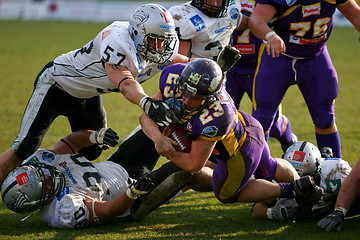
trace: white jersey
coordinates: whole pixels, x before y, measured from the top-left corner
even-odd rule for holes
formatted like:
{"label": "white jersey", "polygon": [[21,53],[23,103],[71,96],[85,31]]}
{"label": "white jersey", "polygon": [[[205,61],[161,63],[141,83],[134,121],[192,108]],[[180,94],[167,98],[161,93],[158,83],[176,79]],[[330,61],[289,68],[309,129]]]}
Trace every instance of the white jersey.
{"label": "white jersey", "polygon": [[233,31],[237,28],[240,23],[242,18],[240,1],[236,0],[230,2],[226,15],[220,18],[211,18],[204,14],[198,9],[190,4],[190,2],[177,6],[171,7],[169,10],[173,17],[175,22],[175,27],[178,32],[180,40],[191,40],[191,58],[206,58],[215,60],[222,49],[230,43]]}
{"label": "white jersey", "polygon": [[[350,166],[348,162],[339,158],[322,158],[320,166],[321,170],[320,179],[320,185],[324,190],[324,197],[313,206],[313,212],[323,213],[329,210],[330,207],[333,207],[336,197],[330,197],[336,195],[337,195],[343,182],[350,173],[352,168]],[[298,204],[294,198],[292,199],[287,199],[283,204],[290,206],[294,209],[298,209]],[[326,201],[323,199],[334,199],[331,201]]]}
{"label": "white jersey", "polygon": [[71,51],[58,57],[54,60],[54,64],[51,70],[54,80],[71,95],[78,98],[89,98],[111,92],[118,92],[117,86],[114,85],[108,77],[105,70],[104,63],[127,67],[136,80],[141,83],[147,80],[165,68],[168,63],[174,59],[178,50],[178,44],[168,62],[162,65],[144,60],[144,58],[137,53],[134,42],[131,35],[128,22],[123,22],[115,21],[104,29],[92,40],[86,44],[83,48]]}
{"label": "white jersey", "polygon": [[[41,219],[52,227],[59,228],[82,228],[87,226],[89,222],[89,211],[85,204],[85,199],[91,199],[99,201],[110,201],[127,190],[127,183],[129,176],[125,169],[120,165],[110,161],[100,162],[91,162],[82,156],[74,154],[56,154],[48,150],[40,149],[23,162],[32,161],[39,161],[55,167],[65,175],[65,187],[61,194],[45,205],[38,213]],[[131,210],[129,210],[121,216],[129,215]]]}

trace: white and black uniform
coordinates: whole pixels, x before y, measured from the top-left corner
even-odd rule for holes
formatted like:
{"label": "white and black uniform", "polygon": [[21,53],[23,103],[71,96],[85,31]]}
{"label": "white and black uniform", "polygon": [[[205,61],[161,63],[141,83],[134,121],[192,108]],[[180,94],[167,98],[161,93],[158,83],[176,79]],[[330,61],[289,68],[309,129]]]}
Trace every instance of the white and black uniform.
{"label": "white and black uniform", "polygon": [[209,17],[203,13],[197,8],[191,5],[190,2],[177,6],[171,7],[169,11],[173,17],[175,22],[175,26],[180,40],[187,40],[191,41],[191,55],[188,57],[197,58],[206,58],[216,60],[221,50],[230,43],[233,31],[236,29],[241,22],[242,18],[240,1],[230,1],[230,3],[227,12],[224,17],[218,18]]}
{"label": "white and black uniform", "polygon": [[[92,163],[83,156],[74,154],[56,154],[48,150],[40,149],[23,162],[30,161],[38,161],[55,167],[65,175],[65,187],[60,195],[57,196],[38,211],[40,218],[50,226],[57,228],[82,228],[87,226],[89,222],[89,211],[85,204],[85,199],[92,199],[96,201],[110,201],[126,191],[128,187],[128,172],[120,165],[110,161]],[[129,210],[119,217],[130,215],[130,210]]]}
{"label": "white and black uniform", "polygon": [[[352,169],[348,162],[342,159],[338,158],[323,158],[320,165],[321,172],[320,177],[320,187],[324,189],[324,197],[316,203],[313,207],[313,212],[315,217],[322,217],[332,212],[333,211],[338,193],[343,182],[350,173]],[[298,209],[298,204],[294,198],[289,200],[285,203],[290,206],[294,209]],[[309,217],[308,215],[304,217]]]}
{"label": "white and black uniform", "polygon": [[[33,93],[25,111],[18,136],[11,148],[19,158],[25,159],[33,153],[40,145],[43,137],[54,120],[57,116],[62,115],[66,116],[69,120],[72,131],[83,129],[96,130],[106,126],[106,114],[103,104],[101,95],[106,93],[115,92],[119,92],[119,90],[111,81],[108,77],[105,70],[104,63],[127,67],[137,81],[141,83],[152,77],[159,72],[176,56],[177,47],[168,62],[162,65],[146,61],[137,52],[129,28],[129,23],[116,21],[104,29],[92,40],[86,44],[83,48],[71,51],[58,57],[52,62],[48,63],[39,74],[36,79]],[[98,146],[95,145],[90,148],[96,149],[93,156],[86,153],[86,148],[81,153],[89,159],[94,159],[102,152]]]}

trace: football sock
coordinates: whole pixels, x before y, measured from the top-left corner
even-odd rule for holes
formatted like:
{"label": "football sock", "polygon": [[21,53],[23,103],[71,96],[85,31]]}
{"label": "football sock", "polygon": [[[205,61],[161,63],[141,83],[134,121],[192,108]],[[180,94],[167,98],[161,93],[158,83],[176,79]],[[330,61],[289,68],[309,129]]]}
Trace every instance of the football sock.
{"label": "football sock", "polygon": [[291,186],[290,187],[290,183],[279,183],[281,190],[280,198],[293,198],[295,194]]}
{"label": "football sock", "polygon": [[[277,138],[280,143],[282,144],[286,144],[291,142],[292,140],[292,133],[291,124],[289,120],[287,122],[287,126],[285,132],[278,138]],[[285,116],[282,117],[286,118]]]}
{"label": "football sock", "polygon": [[324,147],[330,147],[333,151],[333,157],[340,158],[341,158],[341,148],[340,137],[338,131],[337,132],[330,134],[324,134],[326,135],[316,133],[316,137],[318,148],[321,149]]}

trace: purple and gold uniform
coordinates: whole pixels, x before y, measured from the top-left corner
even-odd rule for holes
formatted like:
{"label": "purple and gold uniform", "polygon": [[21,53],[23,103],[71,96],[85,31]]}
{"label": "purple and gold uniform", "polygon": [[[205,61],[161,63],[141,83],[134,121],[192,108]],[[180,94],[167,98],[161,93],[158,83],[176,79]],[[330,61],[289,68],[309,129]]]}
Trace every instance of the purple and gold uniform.
{"label": "purple and gold uniform", "polygon": [[[272,180],[275,174],[277,166],[277,162],[270,154],[269,148],[265,140],[263,130],[259,122],[251,116],[243,112],[237,110],[231,98],[223,87],[220,92],[216,97],[217,100],[206,108],[192,114],[186,119],[186,128],[192,139],[200,138],[211,141],[217,141],[213,153],[217,160],[217,165],[214,170],[213,175],[213,187],[216,197],[222,202],[236,202],[238,198],[239,193],[243,187],[250,179],[252,175],[261,178]],[[186,64],[175,64],[165,68],[160,77],[160,83],[159,87],[164,101],[173,101],[172,97],[175,87],[174,80],[179,77]]]}
{"label": "purple and gold uniform", "polygon": [[[253,116],[260,121],[265,131],[269,130],[274,120],[277,109],[283,98],[288,88],[292,85],[297,84],[304,98],[312,118],[314,124],[317,128],[324,129],[331,128],[335,123],[334,101],[338,94],[338,83],[337,74],[331,60],[325,44],[330,35],[333,23],[332,16],[336,9],[336,4],[341,4],[346,2],[346,0],[323,1],[317,0],[292,1],[280,0],[258,0],[257,3],[272,5],[278,11],[272,22],[273,29],[282,39],[286,46],[286,52],[278,57],[274,58],[266,53],[265,48],[265,43],[261,46],[258,65],[254,80],[253,105],[254,109]],[[316,134],[317,144],[320,149],[327,146],[332,148],[336,157],[341,157],[340,142],[340,138],[338,132],[326,135]]]}

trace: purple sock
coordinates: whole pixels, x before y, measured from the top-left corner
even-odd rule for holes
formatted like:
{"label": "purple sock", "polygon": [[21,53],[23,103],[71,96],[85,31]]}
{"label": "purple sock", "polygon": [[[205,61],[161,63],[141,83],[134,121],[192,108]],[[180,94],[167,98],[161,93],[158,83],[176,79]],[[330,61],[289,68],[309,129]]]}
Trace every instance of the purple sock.
{"label": "purple sock", "polygon": [[330,134],[325,135],[316,133],[316,136],[317,144],[320,151],[323,147],[328,147],[332,148],[333,152],[333,156],[337,158],[341,158],[341,148],[340,137],[338,131],[337,132]]}
{"label": "purple sock", "polygon": [[280,183],[281,191],[280,198],[292,198],[294,197],[294,193],[292,187],[291,188],[290,183]]}
{"label": "purple sock", "polygon": [[[278,139],[278,141],[282,144],[286,144],[291,142],[292,140],[292,133],[291,124],[289,120],[288,121],[287,127],[285,131]],[[285,116],[282,117],[286,118]]]}

